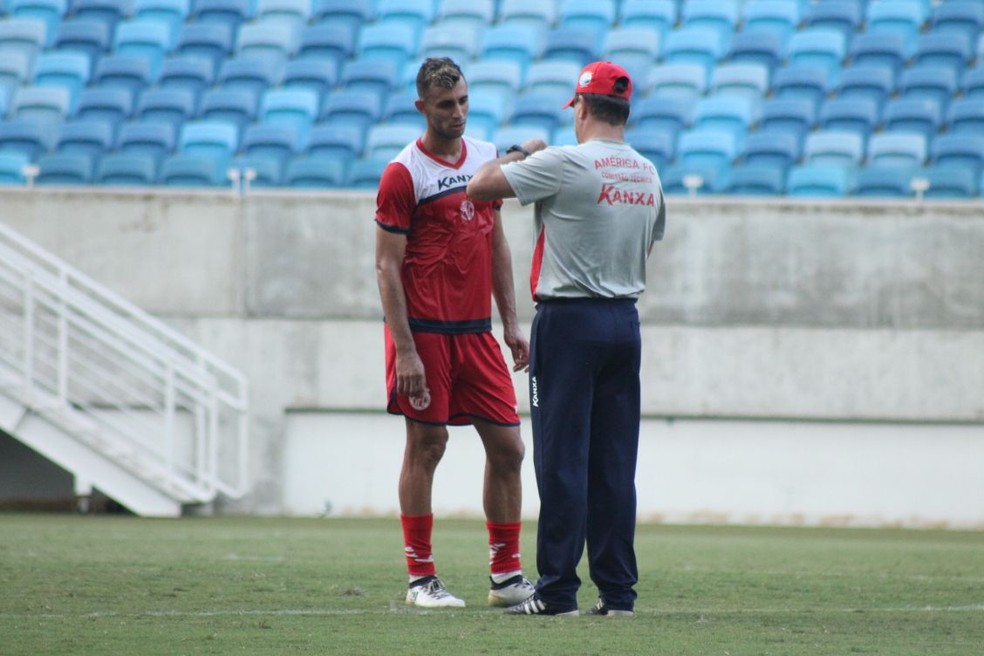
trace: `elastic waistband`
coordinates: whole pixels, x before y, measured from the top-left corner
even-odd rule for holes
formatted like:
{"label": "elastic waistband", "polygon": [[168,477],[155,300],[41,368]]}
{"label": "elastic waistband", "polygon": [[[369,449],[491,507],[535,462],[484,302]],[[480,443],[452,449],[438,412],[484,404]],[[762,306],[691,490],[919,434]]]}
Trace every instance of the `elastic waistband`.
{"label": "elastic waistband", "polygon": [[636,304],[638,299],[631,297],[615,297],[611,298],[599,297],[573,297],[571,298],[566,298],[546,299],[537,301],[535,305],[570,305],[593,304],[615,304],[632,305]]}

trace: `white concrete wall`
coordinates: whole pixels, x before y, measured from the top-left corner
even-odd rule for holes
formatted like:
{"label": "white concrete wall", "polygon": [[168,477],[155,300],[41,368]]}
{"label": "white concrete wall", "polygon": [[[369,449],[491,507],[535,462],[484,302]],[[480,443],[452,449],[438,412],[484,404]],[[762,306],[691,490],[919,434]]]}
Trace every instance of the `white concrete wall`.
{"label": "white concrete wall", "polygon": [[[984,206],[978,202],[937,204],[773,201],[769,202],[670,198],[666,240],[654,252],[649,290],[640,303],[644,327],[644,413],[649,421],[731,419],[754,428],[727,432],[737,450],[773,455],[775,464],[764,472],[777,485],[794,465],[765,434],[788,419],[800,427],[863,426],[871,420],[888,426],[933,425],[984,438]],[[381,320],[373,269],[372,194],[264,192],[242,200],[222,192],[49,190],[0,189],[0,219],[139,305],[168,321],[248,373],[252,391],[253,494],[230,509],[258,513],[294,512],[294,456],[293,410],[323,414],[331,421],[342,412],[365,418],[362,438],[376,436],[378,418],[399,438],[400,420],[376,416],[383,403]],[[532,238],[529,210],[509,201],[503,213],[513,251],[521,319],[528,324],[533,312],[527,285]],[[966,507],[984,524],[984,497],[967,498],[972,481],[958,495],[941,469],[933,513],[914,506],[910,514],[925,522],[965,522]],[[835,508],[723,509],[724,516],[741,522],[743,516],[852,515]],[[921,433],[908,457],[920,462],[952,446],[933,431]],[[681,517],[718,510],[703,508],[693,499],[693,507],[653,507],[648,514]],[[879,521],[900,521],[898,509],[871,514],[859,505],[856,515]],[[341,461],[353,464],[363,456],[342,443]],[[806,448],[824,452],[811,430],[804,429]],[[854,471],[832,459],[822,460],[836,474]],[[522,408],[526,402],[525,377],[516,377]],[[320,491],[304,503],[322,506]]]}

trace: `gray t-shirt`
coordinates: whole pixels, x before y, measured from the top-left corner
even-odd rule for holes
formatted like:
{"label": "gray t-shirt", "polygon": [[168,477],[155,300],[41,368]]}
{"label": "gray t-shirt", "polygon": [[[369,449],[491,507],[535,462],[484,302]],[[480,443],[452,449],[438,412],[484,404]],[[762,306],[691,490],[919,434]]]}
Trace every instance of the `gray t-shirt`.
{"label": "gray t-shirt", "polygon": [[536,241],[531,276],[531,286],[535,300],[565,298],[636,298],[645,290],[647,257],[653,243],[663,237],[665,218],[664,198],[658,174],[652,163],[623,142],[595,139],[575,146],[550,147],[521,161],[503,165],[502,170],[520,202],[525,205],[535,202]]}

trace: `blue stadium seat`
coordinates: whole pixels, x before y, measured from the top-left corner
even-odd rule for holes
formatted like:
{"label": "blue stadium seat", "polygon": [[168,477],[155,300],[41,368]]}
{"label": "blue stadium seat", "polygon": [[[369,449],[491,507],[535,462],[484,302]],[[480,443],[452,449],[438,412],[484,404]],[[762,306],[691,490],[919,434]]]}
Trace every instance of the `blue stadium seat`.
{"label": "blue stadium seat", "polygon": [[946,36],[955,34],[969,39],[976,39],[984,27],[984,5],[978,0],[948,0],[935,6],[932,13],[931,22],[931,31],[936,34],[940,34]]}
{"label": "blue stadium seat", "polygon": [[794,64],[778,69],[775,73],[772,80],[772,88],[774,97],[792,99],[798,98],[807,100],[817,105],[827,96],[829,75],[826,69],[814,65],[802,64],[798,65]]}
{"label": "blue stadium seat", "polygon": [[626,69],[636,86],[645,86],[650,70],[654,67],[659,56],[662,37],[654,27],[624,26],[613,28],[604,34],[601,56],[603,60],[617,62]]}
{"label": "blue stadium seat", "polygon": [[49,126],[34,120],[14,119],[10,119],[0,122],[0,151],[21,153],[28,157],[31,161],[35,161],[40,155],[51,150],[56,134]]}
{"label": "blue stadium seat", "polygon": [[506,119],[512,109],[513,96],[496,90],[486,89],[479,89],[469,92],[469,112],[467,120],[467,129],[488,135],[495,131]]}
{"label": "blue stadium seat", "polygon": [[974,54],[970,39],[960,32],[942,33],[931,32],[920,35],[917,39],[912,61],[914,65],[932,65],[951,69],[955,72],[960,72],[970,64]]}
{"label": "blue stadium seat", "polygon": [[247,22],[240,25],[236,33],[234,52],[237,57],[245,58],[268,59],[282,66],[296,51],[299,44],[299,40],[286,25],[255,22]]}
{"label": "blue stadium seat", "polygon": [[659,169],[674,159],[676,153],[675,134],[661,129],[656,129],[645,126],[636,126],[625,131],[625,139],[635,150],[648,159]]}
{"label": "blue stadium seat", "polygon": [[500,24],[491,27],[484,32],[479,52],[482,59],[515,61],[519,64],[524,75],[531,62],[539,57],[542,47],[542,38],[536,28],[529,26],[512,26]]}
{"label": "blue stadium seat", "polygon": [[107,121],[91,119],[87,120],[66,121],[59,126],[58,136],[55,146],[56,152],[82,154],[95,158],[105,155],[113,149],[115,141],[115,126]]}
{"label": "blue stadium seat", "polygon": [[914,191],[911,186],[911,180],[918,173],[918,169],[913,167],[873,165],[861,169],[857,172],[855,186],[851,193],[855,196],[862,197],[897,198],[905,198],[914,196]]}
{"label": "blue stadium seat", "polygon": [[0,152],[0,185],[21,185],[26,181],[23,172],[24,166],[30,164],[31,160],[26,154],[18,152]]}
{"label": "blue stadium seat", "polygon": [[217,87],[232,90],[246,90],[257,96],[269,88],[276,86],[281,82],[284,73],[285,65],[275,58],[256,58],[248,56],[227,59],[222,63],[215,81]]}
{"label": "blue stadium seat", "polygon": [[53,86],[67,89],[69,93],[69,105],[70,111],[75,109],[79,93],[86,86],[90,73],[90,61],[89,56],[80,52],[64,51],[47,51],[39,55],[35,63],[33,78],[33,84],[40,86]]}
{"label": "blue stadium seat", "polygon": [[866,98],[848,98],[840,97],[826,100],[819,110],[819,125],[821,129],[828,130],[854,132],[866,138],[874,131],[879,122],[880,114],[878,104],[873,100]]}
{"label": "blue stadium seat", "polygon": [[533,91],[516,98],[507,122],[514,126],[531,126],[540,127],[549,134],[560,125],[573,119],[571,112],[565,112],[563,106],[571,98],[572,92],[542,91]]}
{"label": "blue stadium seat", "polygon": [[131,20],[122,22],[116,28],[113,40],[113,49],[115,54],[139,56],[146,58],[149,64],[151,78],[156,79],[159,73],[161,64],[166,54],[171,48],[172,36],[167,24],[154,20]]}
{"label": "blue stadium seat", "polygon": [[44,47],[47,40],[46,33],[46,24],[42,21],[35,19],[27,19],[9,18],[0,22],[0,59],[5,58],[13,53],[20,54],[28,61],[29,65],[33,64],[34,58]]}
{"label": "blue stadium seat", "polygon": [[157,161],[174,152],[176,143],[176,130],[173,124],[155,121],[135,121],[120,126],[117,147],[118,152],[130,155],[138,155],[150,157]]}
{"label": "blue stadium seat", "polygon": [[162,89],[189,91],[195,103],[206,89],[211,87],[214,79],[214,68],[210,60],[193,55],[175,55],[165,59],[162,63],[160,75],[158,79],[158,86]]}
{"label": "blue stadium seat", "polygon": [[211,63],[213,74],[232,51],[233,31],[228,25],[218,22],[202,22],[200,23],[187,23],[180,27],[175,50],[176,54],[191,55],[207,58]]}
{"label": "blue stadium seat", "polygon": [[763,163],[747,163],[736,165],[732,167],[729,181],[724,191],[729,194],[743,196],[781,196],[785,190],[785,182],[787,167]]}
{"label": "blue stadium seat", "polygon": [[415,56],[418,50],[418,34],[411,25],[400,23],[374,23],[364,26],[358,37],[355,55],[362,60],[382,60],[398,66]]}
{"label": "blue stadium seat", "polygon": [[239,131],[233,123],[221,120],[194,120],[185,123],[180,130],[178,140],[178,152],[182,154],[195,155],[211,158],[224,165],[233,154],[238,150],[239,138]]}
{"label": "blue stadium seat", "polygon": [[234,125],[240,131],[256,119],[259,101],[259,95],[245,88],[234,89],[222,88],[209,89],[204,93],[199,104],[197,118],[213,122],[220,121]]}
{"label": "blue stadium seat", "polygon": [[868,64],[846,68],[842,73],[838,82],[834,88],[834,96],[843,99],[857,99],[873,101],[880,110],[886,100],[894,91],[896,87],[894,74],[891,67]]}
{"label": "blue stadium seat", "polygon": [[748,165],[759,165],[771,167],[789,168],[797,163],[800,159],[802,151],[802,144],[801,137],[794,132],[786,130],[770,129],[762,129],[747,136],[744,148],[740,155],[742,161]]}
{"label": "blue stadium seat", "polygon": [[121,89],[86,88],[81,91],[77,103],[75,115],[76,119],[88,119],[103,120],[115,125],[121,124],[130,118],[133,110],[133,103],[132,96],[128,91]]}
{"label": "blue stadium seat", "polygon": [[65,0],[7,0],[7,8],[11,16],[16,19],[31,19],[38,20],[44,23],[46,27],[46,37],[44,45],[50,47],[53,43],[57,27],[66,11],[67,4]]}
{"label": "blue stadium seat", "polygon": [[413,124],[379,124],[370,127],[366,138],[366,156],[372,158],[391,158],[396,156],[404,147],[413,142],[422,135],[419,125]]}
{"label": "blue stadium seat", "polygon": [[785,41],[799,26],[801,19],[801,7],[799,2],[787,0],[748,0],[743,7],[744,23],[744,30],[761,29],[771,31],[778,35]]}
{"label": "blue stadium seat", "polygon": [[761,63],[741,62],[720,63],[711,74],[710,87],[710,93],[720,96],[727,95],[734,95],[753,100],[758,101],[765,97],[769,89],[769,70],[767,66]]}
{"label": "blue stadium seat", "polygon": [[681,3],[681,26],[686,27],[709,28],[720,33],[722,37],[730,37],[737,27],[740,15],[738,0],[702,0],[697,2],[693,1]]}
{"label": "blue stadium seat", "polygon": [[524,90],[528,92],[545,92],[572,95],[581,69],[583,65],[570,61],[542,60],[532,64],[529,69]]}
{"label": "blue stadium seat", "polygon": [[18,53],[8,53],[0,58],[0,94],[7,98],[12,94],[14,90],[28,82],[31,74],[31,63],[25,55]]}
{"label": "blue stadium seat", "polygon": [[293,43],[297,43],[302,30],[308,24],[312,11],[312,0],[255,0],[254,18],[256,22],[268,25],[283,25],[289,29]]}
{"label": "blue stadium seat", "polygon": [[100,86],[104,88],[113,88],[126,89],[135,99],[148,86],[154,82],[149,61],[142,56],[134,55],[126,55],[108,54],[99,59],[96,65],[91,84]]}
{"label": "blue stadium seat", "polygon": [[345,186],[358,189],[374,189],[378,187],[381,175],[388,163],[387,159],[368,158],[355,160],[350,166],[345,181]]}
{"label": "blue stadium seat", "polygon": [[[565,125],[557,128],[552,134],[550,144],[555,146],[576,145],[578,144],[576,133],[573,125]],[[488,136],[484,139],[488,140]]]}
{"label": "blue stadium seat", "polygon": [[957,168],[966,168],[976,173],[984,168],[984,134],[970,134],[948,133],[936,137],[931,144],[930,161],[932,165],[940,167]]}
{"label": "blue stadium seat", "polygon": [[243,133],[240,145],[240,152],[247,157],[259,157],[276,159],[281,165],[297,152],[299,143],[297,131],[291,126],[287,125],[261,124],[254,124],[247,127]]}
{"label": "blue stadium seat", "polygon": [[424,31],[419,51],[422,58],[438,57],[449,57],[461,65],[473,59],[477,53],[480,43],[479,35],[484,31],[467,26],[455,24],[436,23],[430,26]]}
{"label": "blue stadium seat", "polygon": [[854,182],[854,172],[851,167],[843,166],[815,164],[807,164],[794,166],[788,173],[786,194],[793,197],[812,197],[835,198],[847,196],[853,188]]}
{"label": "blue stadium seat", "polygon": [[548,31],[545,38],[545,43],[542,53],[543,58],[552,60],[576,62],[581,67],[600,58],[601,34],[591,28],[582,26],[568,26],[562,25]]}
{"label": "blue stadium seat", "polygon": [[252,17],[252,5],[251,0],[193,0],[194,6],[190,12],[188,24],[221,24],[229,31],[230,35],[235,33],[241,23]]}
{"label": "blue stadium seat", "polygon": [[978,170],[974,170],[946,165],[948,166],[931,166],[923,174],[929,183],[929,187],[924,194],[925,199],[957,199],[961,200],[976,198],[980,193]]}
{"label": "blue stadium seat", "polygon": [[703,66],[708,73],[724,55],[728,50],[730,43],[730,36],[726,38],[713,29],[704,27],[681,27],[667,34],[663,49],[663,58],[666,63],[695,63]]}
{"label": "blue stadium seat", "polygon": [[288,160],[283,182],[284,186],[295,188],[338,188],[345,185],[347,170],[346,163],[333,158],[314,155],[302,155]]}
{"label": "blue stadium seat", "polygon": [[896,36],[904,43],[913,43],[920,32],[922,27],[926,20],[927,14],[924,3],[920,0],[894,0],[890,2],[881,1],[869,2],[867,6],[867,32],[874,34],[888,34]]}
{"label": "blue stadium seat", "polygon": [[137,119],[145,121],[157,121],[169,123],[177,129],[185,122],[196,115],[196,98],[191,90],[178,88],[151,88],[142,94],[136,108],[135,115]]}
{"label": "blue stadium seat", "polygon": [[785,57],[782,38],[777,33],[760,28],[753,28],[744,30],[735,34],[732,38],[729,50],[726,54],[724,59],[730,62],[763,64],[771,71],[777,68]]}
{"label": "blue stadium seat", "polygon": [[165,158],[161,165],[159,182],[167,186],[179,187],[206,188],[222,186],[227,184],[225,162],[221,162],[212,157],[204,155],[181,153]]}
{"label": "blue stadium seat", "polygon": [[549,142],[551,136],[549,132],[541,127],[530,125],[507,125],[501,127],[492,134],[492,142],[500,153],[504,153],[511,145],[523,142],[530,139],[537,138]]}
{"label": "blue stadium seat", "polygon": [[311,155],[327,156],[346,161],[350,161],[362,156],[365,145],[365,135],[363,130],[357,126],[349,125],[316,124],[312,129],[307,143],[304,148],[304,152]]}
{"label": "blue stadium seat", "polygon": [[806,136],[803,149],[804,161],[811,164],[841,166],[857,166],[861,164],[865,154],[865,139],[860,135],[853,132],[829,130],[820,130]]}
{"label": "blue stadium seat", "polygon": [[812,4],[807,7],[803,22],[805,27],[809,29],[815,28],[832,29],[838,31],[847,38],[853,35],[859,28],[863,20],[863,6],[855,0],[828,0]]}
{"label": "blue stadium seat", "polygon": [[788,66],[814,66],[826,70],[828,80],[834,82],[838,79],[847,50],[847,40],[844,33],[833,29],[816,27],[803,29],[793,34],[790,38],[787,50]]}
{"label": "blue stadium seat", "polygon": [[[960,89],[965,98],[975,98],[980,100],[984,100],[984,65],[980,64],[977,67],[967,70],[964,75],[961,82]],[[978,58],[984,63],[984,55]]]}
{"label": "blue stadium seat", "polygon": [[965,135],[979,135],[984,134],[984,104],[978,98],[961,98],[953,102],[948,111],[946,119],[946,126],[951,133]]}
{"label": "blue stadium seat", "polygon": [[732,162],[736,159],[739,149],[737,141],[732,134],[718,130],[696,128],[680,133],[677,145],[678,164],[696,171],[703,172],[708,180],[713,182],[715,187],[723,187],[724,177]]}
{"label": "blue stadium seat", "polygon": [[376,21],[381,24],[396,24],[410,26],[416,34],[422,32],[424,28],[432,22],[435,16],[435,0],[376,0]]}
{"label": "blue stadium seat", "polygon": [[[721,168],[705,165],[686,164],[678,162],[665,167],[660,173],[660,177],[664,193],[668,195],[694,195],[698,196],[711,195],[722,192],[728,187],[731,168]],[[692,188],[687,186],[692,180],[697,185]]]}
{"label": "blue stadium seat", "polygon": [[510,29],[530,27],[541,35],[557,22],[557,15],[556,6],[554,0],[499,0],[499,9],[498,16],[500,25]]}
{"label": "blue stadium seat", "polygon": [[883,112],[883,125],[886,130],[896,132],[913,132],[921,134],[931,141],[939,131],[943,121],[943,116],[939,105],[934,101],[926,99],[916,99],[900,98],[887,102]]}
{"label": "blue stadium seat", "polygon": [[600,34],[610,29],[615,24],[617,16],[617,2],[613,0],[562,0],[559,5],[558,14],[558,24],[564,26],[586,27]]}
{"label": "blue stadium seat", "polygon": [[259,154],[257,155],[244,155],[236,158],[232,164],[232,168],[238,168],[244,178],[249,170],[253,178],[245,182],[251,188],[270,188],[282,186],[284,163],[276,158]]}
{"label": "blue stadium seat", "polygon": [[813,101],[801,98],[786,99],[774,98],[768,100],[763,104],[759,130],[782,131],[791,133],[801,138],[815,127],[817,116],[817,106]]}
{"label": "blue stadium seat", "polygon": [[744,138],[750,127],[756,124],[759,118],[759,102],[743,96],[723,95],[725,96],[708,96],[698,101],[694,110],[694,130],[718,131],[728,133],[732,135],[736,148],[740,149],[744,144]]}
{"label": "blue stadium seat", "polygon": [[60,87],[39,87],[28,86],[17,89],[11,101],[8,116],[13,119],[26,119],[48,124],[59,124],[69,113],[71,98],[68,90]]}
{"label": "blue stadium seat", "polygon": [[470,95],[479,91],[491,91],[506,95],[515,95],[524,84],[523,68],[517,61],[495,60],[483,60],[469,63],[463,71],[468,82]]}
{"label": "blue stadium seat", "polygon": [[676,26],[679,19],[679,8],[676,0],[622,0],[619,12],[619,24],[623,27],[638,27],[655,28],[662,37]]}
{"label": "blue stadium seat", "polygon": [[93,161],[89,156],[77,153],[53,153],[40,156],[38,160],[39,171],[35,183],[42,185],[83,185],[89,183],[92,177],[93,169]]}
{"label": "blue stadium seat", "polygon": [[342,63],[351,57],[355,49],[355,35],[345,27],[330,23],[310,24],[302,30],[297,54],[298,58],[310,58],[330,60],[340,67]]}
{"label": "blue stadium seat", "polygon": [[704,95],[708,84],[708,74],[706,69],[702,64],[688,63],[680,63],[670,64],[664,63],[652,69],[645,87],[646,93],[665,96],[674,95],[694,100]]}
{"label": "blue stadium seat", "polygon": [[629,117],[629,123],[631,127],[670,132],[678,132],[689,128],[693,122],[694,108],[697,102],[689,98],[673,95],[667,96],[654,94],[634,102]]}
{"label": "blue stadium seat", "polygon": [[392,62],[384,61],[369,61],[356,59],[346,63],[342,69],[340,77],[340,86],[350,91],[363,91],[376,94],[380,100],[396,88],[398,79],[398,69]]}
{"label": "blue stadium seat", "polygon": [[156,183],[157,175],[157,161],[153,156],[139,154],[111,153],[100,159],[96,169],[93,182],[97,184],[110,185],[125,185],[148,186]]}
{"label": "blue stadium seat", "polygon": [[357,33],[360,27],[374,16],[374,10],[375,0],[315,0],[313,18],[314,22],[334,25],[345,28],[353,35]]}
{"label": "blue stadium seat", "polygon": [[91,19],[104,23],[112,34],[118,23],[131,16],[132,4],[127,0],[73,0],[68,13],[78,19]]}
{"label": "blue stadium seat", "polygon": [[361,91],[340,90],[330,94],[325,100],[317,120],[333,126],[340,126],[345,125],[357,127],[364,136],[369,126],[379,120],[381,114],[382,102],[379,95],[371,92]]}
{"label": "blue stadium seat", "polygon": [[[387,97],[384,103],[381,116],[381,122],[394,123],[414,124],[419,126],[422,133],[426,125],[426,121],[421,113],[417,109],[415,103],[417,99],[417,93],[394,93]],[[468,123],[472,123],[477,109],[474,94],[469,93],[469,106]]]}
{"label": "blue stadium seat", "polygon": [[901,97],[913,99],[928,99],[934,101],[945,111],[958,88],[958,76],[956,71],[950,68],[927,64],[919,64],[905,70],[900,74],[898,85],[898,92]]}
{"label": "blue stadium seat", "polygon": [[186,20],[190,11],[190,0],[136,0],[134,6],[134,19],[139,20],[157,21],[167,25],[169,33],[172,37],[172,41],[168,44],[170,49],[173,45],[179,28]]}
{"label": "blue stadium seat", "polygon": [[300,143],[306,141],[311,128],[317,117],[320,106],[320,98],[316,93],[308,89],[295,89],[281,88],[268,90],[261,98],[259,117],[262,124],[288,126],[294,130]]}
{"label": "blue stadium seat", "polygon": [[109,50],[110,46],[110,32],[108,26],[100,21],[89,19],[72,19],[64,19],[58,26],[53,45],[54,49],[76,51],[88,54],[91,62],[95,62],[97,58]]}
{"label": "blue stadium seat", "polygon": [[[885,33],[862,33],[853,38],[848,54],[852,65],[873,65],[889,67],[894,71],[900,70],[905,64],[908,59],[905,39],[897,34]],[[892,3],[878,2],[883,5]]]}
{"label": "blue stadium seat", "polygon": [[438,13],[440,23],[449,26],[458,26],[468,30],[479,32],[494,22],[496,11],[496,0],[442,0]]}
{"label": "blue stadium seat", "polygon": [[282,87],[290,89],[302,89],[314,92],[317,96],[319,108],[325,94],[335,87],[338,76],[338,69],[336,63],[328,59],[295,59],[288,62],[285,67],[282,82]]}
{"label": "blue stadium seat", "polygon": [[928,154],[927,140],[925,136],[917,133],[905,133],[881,132],[871,136],[868,145],[868,165],[875,166],[920,167],[926,161]]}

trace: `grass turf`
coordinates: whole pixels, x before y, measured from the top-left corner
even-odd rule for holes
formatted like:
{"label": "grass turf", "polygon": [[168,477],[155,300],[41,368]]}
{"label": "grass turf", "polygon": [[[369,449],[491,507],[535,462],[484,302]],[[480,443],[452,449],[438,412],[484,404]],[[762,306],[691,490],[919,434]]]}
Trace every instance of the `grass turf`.
{"label": "grass turf", "polygon": [[[399,522],[395,519],[190,518],[179,520],[148,520],[129,517],[0,514],[0,654],[144,655],[207,654],[564,654],[768,655],[869,654],[904,656],[981,654],[984,643],[984,533],[904,530],[640,526],[636,542],[641,578],[635,618],[563,618],[509,617],[485,605],[487,544],[482,521],[437,520],[434,553],[448,588],[468,601],[468,608],[449,611],[418,611],[402,604],[405,583]],[[534,574],[535,526],[527,523],[523,536],[527,574]],[[593,603],[596,590],[586,581],[580,600],[583,609]]]}

